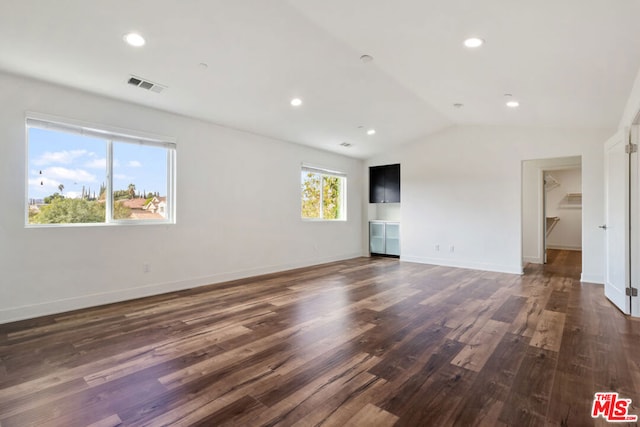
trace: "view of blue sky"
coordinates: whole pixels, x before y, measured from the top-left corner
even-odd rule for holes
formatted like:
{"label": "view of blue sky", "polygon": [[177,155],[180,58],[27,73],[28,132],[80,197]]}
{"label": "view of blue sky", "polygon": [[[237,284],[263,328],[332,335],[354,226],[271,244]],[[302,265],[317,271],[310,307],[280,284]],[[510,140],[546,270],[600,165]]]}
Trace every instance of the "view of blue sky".
{"label": "view of blue sky", "polygon": [[[58,191],[59,184],[64,185],[63,193],[65,197],[76,198],[81,196],[83,187],[97,197],[101,185],[106,182],[106,155],[107,145],[105,140],[92,137],[36,128],[29,128],[28,199],[42,199]],[[113,153],[114,162],[113,169],[113,190],[126,190],[130,182],[135,185],[138,192],[158,192],[162,197],[167,195],[167,150],[161,147],[118,142],[114,142]]]}

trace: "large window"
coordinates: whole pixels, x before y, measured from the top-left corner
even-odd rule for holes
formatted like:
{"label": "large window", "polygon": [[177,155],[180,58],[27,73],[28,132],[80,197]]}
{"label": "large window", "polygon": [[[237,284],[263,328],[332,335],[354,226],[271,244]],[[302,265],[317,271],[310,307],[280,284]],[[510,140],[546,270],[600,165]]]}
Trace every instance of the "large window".
{"label": "large window", "polygon": [[27,178],[27,225],[63,224],[130,223],[174,223],[174,190],[175,144],[156,139],[103,130],[85,126],[60,123],[33,118],[27,118],[28,157]]}
{"label": "large window", "polygon": [[346,220],[346,175],[342,173],[307,166],[303,166],[301,172],[301,215],[303,219],[332,220]]}

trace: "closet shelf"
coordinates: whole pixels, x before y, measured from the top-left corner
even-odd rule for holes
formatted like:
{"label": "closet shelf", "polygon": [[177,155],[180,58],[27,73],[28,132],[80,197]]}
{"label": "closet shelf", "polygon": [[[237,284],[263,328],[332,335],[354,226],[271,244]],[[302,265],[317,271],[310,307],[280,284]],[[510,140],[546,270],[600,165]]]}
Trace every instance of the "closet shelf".
{"label": "closet shelf", "polygon": [[582,209],[582,193],[567,193],[564,200],[565,203],[560,204],[559,208],[566,209]]}
{"label": "closet shelf", "polygon": [[557,217],[546,217],[546,236],[548,237],[552,230],[555,226],[560,220],[560,218],[556,216]]}

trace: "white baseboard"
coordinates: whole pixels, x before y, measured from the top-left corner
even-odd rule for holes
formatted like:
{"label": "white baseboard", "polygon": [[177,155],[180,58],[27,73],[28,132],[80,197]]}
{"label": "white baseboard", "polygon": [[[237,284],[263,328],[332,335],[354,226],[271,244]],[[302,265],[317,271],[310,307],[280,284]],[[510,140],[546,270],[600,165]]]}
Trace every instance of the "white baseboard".
{"label": "white baseboard", "polygon": [[542,260],[538,257],[523,257],[523,262],[524,264],[528,263],[539,264],[543,264]]}
{"label": "white baseboard", "polygon": [[514,274],[523,274],[522,266],[516,266],[493,264],[470,261],[435,258],[408,256],[401,256],[401,261],[452,267],[478,270]]}
{"label": "white baseboard", "polygon": [[565,250],[576,251],[582,251],[582,247],[580,246],[573,246],[555,245],[547,244],[547,249]]}
{"label": "white baseboard", "polygon": [[299,268],[360,257],[362,253],[354,253],[344,255],[303,261],[287,264],[276,265],[241,271],[227,272],[205,277],[193,278],[179,281],[160,283],[81,296],[3,309],[0,309],[0,324],[6,323],[75,310],[145,297],[224,282]]}
{"label": "white baseboard", "polygon": [[581,276],[580,281],[586,283],[600,284],[604,284],[604,277],[599,275],[590,275],[582,273]]}

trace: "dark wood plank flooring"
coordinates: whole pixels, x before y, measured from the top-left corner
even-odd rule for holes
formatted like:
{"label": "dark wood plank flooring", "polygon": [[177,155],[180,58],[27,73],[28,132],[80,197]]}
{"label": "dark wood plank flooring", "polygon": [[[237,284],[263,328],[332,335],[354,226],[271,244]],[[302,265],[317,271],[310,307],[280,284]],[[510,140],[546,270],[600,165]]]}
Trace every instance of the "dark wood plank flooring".
{"label": "dark wood plank flooring", "polygon": [[406,263],[390,258],[356,259],[20,322],[0,326],[0,426],[161,426],[165,425],[434,426],[541,426],[585,426],[606,424],[589,416],[595,391],[616,391],[633,401],[631,413],[640,415],[640,321],[624,316],[605,299],[602,286],[579,283],[580,252],[551,251],[547,266],[528,265],[523,276]]}

